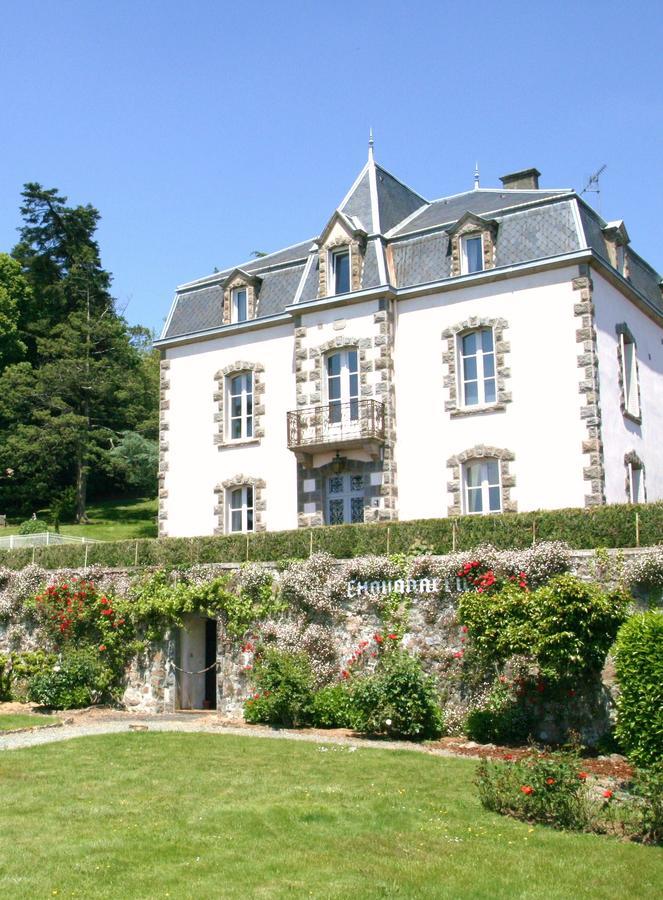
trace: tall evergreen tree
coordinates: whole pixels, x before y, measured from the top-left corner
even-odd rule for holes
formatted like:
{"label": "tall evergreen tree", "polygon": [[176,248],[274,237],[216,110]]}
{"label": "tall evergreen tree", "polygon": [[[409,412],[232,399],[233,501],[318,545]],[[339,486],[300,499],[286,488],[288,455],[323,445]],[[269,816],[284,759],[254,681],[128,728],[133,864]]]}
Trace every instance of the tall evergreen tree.
{"label": "tall evergreen tree", "polygon": [[19,300],[17,330],[26,361],[5,367],[0,376],[0,449],[0,464],[15,469],[14,493],[24,507],[29,496],[35,502],[48,502],[64,487],[73,484],[76,494],[76,521],[85,522],[89,473],[103,468],[115,436],[147,427],[151,439],[158,393],[151,394],[152,380],[144,349],[139,348],[124,319],[117,312],[110,292],[111,276],[103,269],[95,236],[100,214],[91,206],[68,207],[59,192],[30,182],[23,191],[21,240],[12,254],[20,266],[28,289]]}

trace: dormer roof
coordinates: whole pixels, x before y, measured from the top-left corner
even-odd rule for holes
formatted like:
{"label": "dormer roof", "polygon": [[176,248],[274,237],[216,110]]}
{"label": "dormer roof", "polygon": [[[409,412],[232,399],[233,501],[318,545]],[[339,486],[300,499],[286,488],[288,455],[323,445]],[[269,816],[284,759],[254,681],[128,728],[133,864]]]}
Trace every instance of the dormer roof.
{"label": "dormer roof", "polygon": [[247,284],[257,286],[262,280],[259,275],[248,272],[244,269],[236,267],[225,277],[221,283],[221,285],[224,289],[234,281],[240,279]]}
{"label": "dormer roof", "polygon": [[477,230],[495,230],[498,224],[496,220],[487,218],[476,214],[470,211],[466,211],[456,222],[444,229],[449,236],[455,234],[467,225],[476,226]]}

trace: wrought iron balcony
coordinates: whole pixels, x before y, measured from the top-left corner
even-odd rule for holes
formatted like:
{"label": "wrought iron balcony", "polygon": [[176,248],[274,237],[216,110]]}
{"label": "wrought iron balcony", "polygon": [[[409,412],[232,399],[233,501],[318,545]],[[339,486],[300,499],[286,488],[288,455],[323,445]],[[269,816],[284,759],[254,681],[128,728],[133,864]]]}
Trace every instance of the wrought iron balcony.
{"label": "wrought iron balcony", "polygon": [[373,399],[357,399],[344,402],[333,401],[325,405],[298,409],[287,413],[288,446],[293,452],[309,454],[337,448],[363,448],[372,454],[376,454],[385,440],[385,421],[383,404]]}

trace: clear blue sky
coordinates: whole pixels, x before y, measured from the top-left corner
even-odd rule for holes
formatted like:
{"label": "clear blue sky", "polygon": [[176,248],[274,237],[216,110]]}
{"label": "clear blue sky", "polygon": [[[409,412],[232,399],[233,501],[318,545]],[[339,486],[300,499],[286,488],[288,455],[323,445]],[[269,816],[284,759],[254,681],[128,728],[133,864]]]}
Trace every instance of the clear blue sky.
{"label": "clear blue sky", "polygon": [[471,188],[475,159],[480,162],[482,186],[499,186],[498,175],[535,165],[543,172],[542,186],[582,188],[589,174],[607,163],[601,182],[601,213],[606,219],[624,218],[635,249],[660,271],[663,267],[661,216],[663,208],[663,8],[660,2],[515,2],[337,2],[333,3],[122,0],[4,0],[0,36],[0,251],[15,244],[21,186],[29,180],[60,189],[72,204],[91,202],[103,214],[99,235],[104,265],[114,274],[114,292],[129,321],[160,329],[176,285],[246,259],[254,249],[270,251],[317,235],[365,162],[369,125],[375,129],[376,160],[429,199]]}

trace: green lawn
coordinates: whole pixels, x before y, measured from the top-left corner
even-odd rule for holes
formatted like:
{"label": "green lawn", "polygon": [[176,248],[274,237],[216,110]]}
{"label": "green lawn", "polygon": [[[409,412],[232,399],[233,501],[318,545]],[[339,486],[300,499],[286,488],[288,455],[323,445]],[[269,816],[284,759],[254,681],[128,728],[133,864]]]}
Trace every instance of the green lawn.
{"label": "green lawn", "polygon": [[24,714],[0,714],[0,731],[5,731],[14,729],[29,728],[48,725],[57,724],[60,720],[53,716]]}
{"label": "green lawn", "polygon": [[217,898],[291,897],[346,898],[407,897],[568,900],[575,898],[658,898],[663,880],[663,850],[592,835],[571,835],[502,818],[481,809],[472,781],[476,763],[415,753],[334,746],[233,736],[138,733],[84,738],[0,754],[0,836],[0,896],[10,897]]}
{"label": "green lawn", "polygon": [[[153,538],[157,536],[157,528],[156,521],[158,504],[156,499],[126,499],[110,500],[90,504],[87,511],[91,523],[87,525],[60,524],[60,533],[106,541],[129,540],[139,538]],[[6,528],[0,528],[0,537],[18,533],[20,522],[13,522]],[[45,521],[50,522],[48,511],[42,510],[36,514]],[[49,530],[53,530],[53,526],[49,524]]]}

